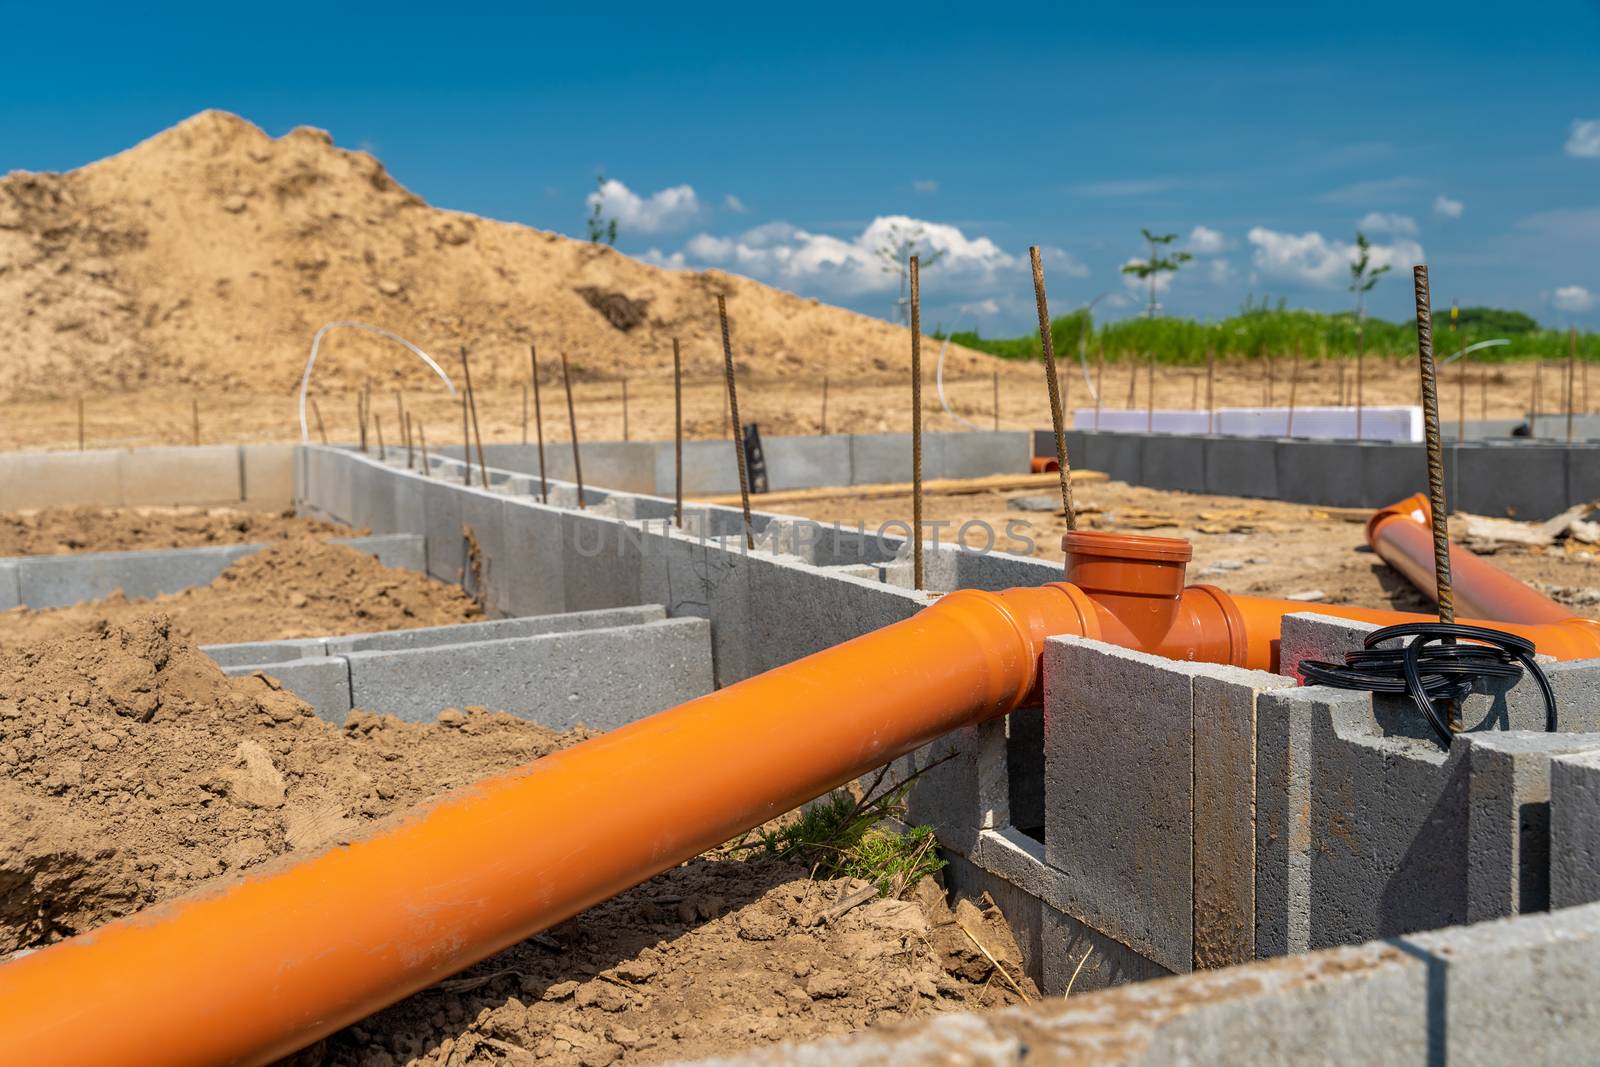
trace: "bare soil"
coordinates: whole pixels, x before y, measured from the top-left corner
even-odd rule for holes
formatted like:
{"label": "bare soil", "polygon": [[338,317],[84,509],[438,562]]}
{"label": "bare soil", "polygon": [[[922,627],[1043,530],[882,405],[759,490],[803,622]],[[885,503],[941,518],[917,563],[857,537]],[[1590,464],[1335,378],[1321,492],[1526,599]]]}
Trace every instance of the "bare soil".
{"label": "bare soil", "polygon": [[[337,728],[264,676],[228,679],[159,612],[125,624],[85,624],[48,642],[0,651],[0,954],[44,946],[145,907],[251,872],[281,856],[302,855],[361,836],[388,815],[487,774],[524,763],[586,737],[582,730],[561,735],[508,715],[470,708],[422,725],[359,711]],[[716,853],[690,862],[331,1037],[287,1061],[301,1065],[613,1064],[710,1054],[771,1041],[834,1034],[947,1009],[999,1006],[1037,995],[1020,971],[1016,946],[998,910],[965,902],[952,912],[934,883],[924,882],[906,901],[872,900],[839,915],[839,904],[866,883],[810,880],[799,866]]]}
{"label": "bare soil", "polygon": [[247,511],[224,508],[166,507],[122,508],[82,507],[55,507],[0,515],[0,557],[196,547],[278,541],[297,536],[355,536],[369,532],[297,516],[292,511],[274,512]]}
{"label": "bare soil", "polygon": [[[1369,510],[1323,508],[1272,501],[1160,491],[1114,482],[1079,483],[1074,486],[1081,527],[1187,538],[1195,553],[1188,580],[1210,584],[1236,594],[1281,597],[1322,592],[1311,601],[1410,611],[1427,611],[1431,603],[1366,546],[1364,526]],[[1008,501],[1041,497],[1039,490],[928,497],[924,502],[925,522],[943,522],[940,541],[951,544],[963,523],[976,520],[995,530],[995,549],[1063,561],[1061,539],[1066,529],[1058,498],[1040,500],[1053,510],[1016,510]],[[1550,549],[1508,546],[1493,554],[1494,564],[1571,607],[1575,615],[1600,618],[1600,560],[1591,546],[1570,542]],[[864,522],[869,532],[890,520],[910,523],[913,501],[907,496],[861,500],[847,497],[783,506],[825,523],[838,522],[848,529]],[[985,548],[988,539],[981,525],[969,527],[964,542],[972,548]],[[1010,527],[1018,536],[1007,539],[1007,522],[1022,524]]]}
{"label": "bare soil", "polygon": [[448,625],[482,618],[480,605],[460,589],[412,571],[387,567],[355,549],[300,534],[233,563],[212,584],[146,600],[129,600],[122,594],[65,608],[38,610],[20,607],[0,614],[0,648],[58,639],[90,625],[132,625],[158,611],[166,617],[173,632],[196,644],[216,644]]}

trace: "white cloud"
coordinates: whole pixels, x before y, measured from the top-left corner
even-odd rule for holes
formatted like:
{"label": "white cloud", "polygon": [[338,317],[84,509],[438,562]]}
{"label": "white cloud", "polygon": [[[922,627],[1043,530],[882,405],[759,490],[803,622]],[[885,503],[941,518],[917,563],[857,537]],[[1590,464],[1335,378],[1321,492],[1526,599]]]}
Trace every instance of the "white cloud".
{"label": "white cloud", "polygon": [[[1348,269],[1357,254],[1355,244],[1326,239],[1316,231],[1299,234],[1283,233],[1256,226],[1248,232],[1248,241],[1255,246],[1252,263],[1267,278],[1289,280],[1320,287],[1342,286],[1348,278]],[[1399,269],[1424,261],[1423,248],[1413,240],[1398,239],[1389,245],[1373,243],[1370,251],[1372,267],[1390,266]]]}
{"label": "white cloud", "polygon": [[1581,120],[1575,119],[1564,148],[1566,155],[1577,158],[1600,158],[1600,119]]}
{"label": "white cloud", "polygon": [[1232,247],[1232,242],[1221,233],[1203,225],[1197,225],[1191,233],[1185,246],[1186,250],[1196,255],[1213,255],[1224,251]]}
{"label": "white cloud", "polygon": [[1235,273],[1232,263],[1228,259],[1219,258],[1208,261],[1207,272],[1210,279],[1214,284],[1221,285],[1231,281]]}
{"label": "white cloud", "polygon": [[1459,219],[1464,211],[1464,202],[1458,199],[1454,199],[1441,194],[1436,197],[1433,206],[1434,213],[1442,218]]}
{"label": "white cloud", "polygon": [[1370,202],[1415,189],[1423,184],[1420,178],[1409,176],[1398,176],[1389,178],[1367,180],[1349,184],[1324,194],[1318,199],[1333,203],[1348,203],[1363,206]]}
{"label": "white cloud", "polygon": [[999,313],[1000,307],[999,302],[992,297],[978,301],[959,304],[957,309],[962,315],[981,316],[991,316]]}
{"label": "white cloud", "polygon": [[1570,285],[1555,289],[1552,298],[1552,303],[1558,310],[1574,313],[1584,313],[1595,307],[1595,297],[1584,286]]}
{"label": "white cloud", "polygon": [[606,217],[616,219],[622,234],[669,232],[691,224],[701,213],[701,206],[692,187],[685,184],[664,189],[645,197],[640,197],[619,180],[609,179],[598,190],[587,195],[586,202],[591,209],[598,203]]}
{"label": "white cloud", "polygon": [[[974,295],[1015,285],[1027,274],[1027,258],[1004,251],[986,236],[967,236],[958,227],[899,215],[877,217],[860,233],[849,238],[811,232],[783,222],[764,223],[732,238],[700,233],[686,242],[683,251],[687,259],[732,270],[775,283],[794,291],[819,291],[841,298],[898,291],[899,279],[885,265],[877,250],[920,231],[919,248],[945,253],[924,277],[925,285],[933,281],[942,288],[959,288]],[[1053,272],[1073,277],[1086,276],[1087,268],[1062,249],[1046,249],[1044,259]]]}
{"label": "white cloud", "polygon": [[1417,224],[1413,218],[1399,214],[1376,212],[1370,212],[1357,223],[1358,230],[1407,236],[1414,236],[1419,232]]}
{"label": "white cloud", "polygon": [[919,179],[912,182],[913,189],[922,193],[933,193],[937,191],[939,187],[939,183],[935,180],[931,179]]}
{"label": "white cloud", "polygon": [[748,213],[749,209],[740,198],[730,193],[724,197],[724,205],[725,209],[733,213],[740,214]]}

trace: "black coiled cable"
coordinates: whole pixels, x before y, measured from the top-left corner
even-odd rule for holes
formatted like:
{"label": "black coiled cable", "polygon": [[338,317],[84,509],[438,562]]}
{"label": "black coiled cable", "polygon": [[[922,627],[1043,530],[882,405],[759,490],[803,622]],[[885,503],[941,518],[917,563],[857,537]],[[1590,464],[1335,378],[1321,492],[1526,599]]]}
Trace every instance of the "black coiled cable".
{"label": "black coiled cable", "polygon": [[[1427,719],[1444,747],[1449,748],[1453,736],[1446,719],[1447,705],[1470,694],[1480,680],[1521,678],[1524,668],[1535,677],[1546,706],[1546,730],[1557,731],[1556,699],[1548,679],[1534,658],[1535,646],[1523,638],[1499,630],[1452,623],[1416,623],[1385,627],[1368,634],[1362,650],[1347,653],[1345,665],[1304,659],[1299,666],[1305,683],[1397,695],[1409,695],[1421,714]],[[1407,637],[1416,638],[1399,648],[1385,649],[1376,647],[1386,640]]]}

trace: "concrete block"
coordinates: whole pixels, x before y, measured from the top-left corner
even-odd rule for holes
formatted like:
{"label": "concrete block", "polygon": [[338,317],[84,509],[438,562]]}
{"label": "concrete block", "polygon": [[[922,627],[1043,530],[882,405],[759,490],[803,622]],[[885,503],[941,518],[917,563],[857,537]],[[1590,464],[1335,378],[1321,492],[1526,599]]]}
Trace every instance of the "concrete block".
{"label": "concrete block", "polygon": [[1414,493],[1427,491],[1427,473],[1425,452],[1421,445],[1411,444],[1368,442],[1360,443],[1362,489],[1363,499],[1361,506],[1377,507],[1400,500]]}
{"label": "concrete block", "polygon": [[1490,515],[1506,515],[1525,520],[1541,520],[1559,513],[1568,506],[1567,452],[1563,446],[1520,443],[1512,444],[1486,443],[1463,445],[1453,449],[1456,495],[1448,501],[1450,509]]}
{"label": "concrete block", "polygon": [[607,731],[712,691],[709,628],[703,619],[673,619],[655,623],[391,652],[356,652],[347,654],[354,706],[388,712],[411,721],[429,721],[445,708],[481,705],[523,716],[555,729],[567,729],[580,724]]}
{"label": "concrete block", "polygon": [[119,476],[122,487],[122,502],[128,506],[171,505],[236,505],[243,499],[242,464],[239,448],[233,444],[195,447],[130,449],[118,453]]}
{"label": "concrete block", "polygon": [[906,797],[908,824],[932,826],[941,846],[965,854],[974,851],[979,831],[1009,823],[1009,784],[1006,768],[1006,731],[1003,719],[960,729],[893,762],[887,775],[888,782],[906,781],[917,775]]}
{"label": "concrete block", "polygon": [[1276,459],[1277,441],[1269,438],[1260,439],[1214,437],[1204,440],[1206,492],[1213,494],[1248,497],[1276,498],[1279,494]]}
{"label": "concrete block", "polygon": [[463,580],[466,562],[466,541],[463,530],[461,505],[462,490],[459,484],[440,478],[424,479],[422,492],[425,520],[427,574],[435,579],[451,583],[459,583]]}
{"label": "concrete block", "polygon": [[1224,666],[1192,677],[1193,785],[1192,834],[1193,876],[1193,967],[1200,970],[1248,962],[1255,958],[1255,844],[1256,704],[1261,691],[1294,685],[1289,678]]}
{"label": "concrete block", "polygon": [[1322,506],[1345,507],[1378,506],[1364,496],[1362,474],[1362,446],[1351,442],[1278,440],[1275,447],[1276,481],[1281,499]]}
{"label": "concrete block", "polygon": [[636,607],[503,619],[482,622],[371,633],[320,639],[329,655],[374,651],[396,652],[474,642],[494,641],[584,630],[640,625],[664,620],[667,615],[661,605],[642,605]]}
{"label": "concrete block", "polygon": [[18,562],[11,560],[0,560],[0,611],[9,610],[22,604]]}
{"label": "concrete block", "polygon": [[[764,438],[763,443],[770,488],[775,491],[822,486],[852,485],[851,451],[849,437],[842,435]],[[670,475],[662,480],[658,464],[657,484],[665,492],[670,492],[672,451],[668,448],[663,450]],[[730,446],[724,449],[730,462],[737,463]]]}
{"label": "concrete block", "polygon": [[1205,458],[1204,448],[1191,436],[1172,437],[1156,435],[1144,441],[1141,453],[1142,466],[1138,484],[1153,488],[1199,493],[1206,493]]}
{"label": "concrete block", "polygon": [[121,506],[124,502],[119,451],[98,451],[78,452],[20,452],[0,455],[0,512],[61,506]]}
{"label": "concrete block", "polygon": [[880,434],[856,434],[849,437],[851,484],[901,483],[910,481],[912,476],[912,452],[909,434],[884,433]]}
{"label": "concrete block", "polygon": [[1549,884],[1551,909],[1567,908],[1600,900],[1600,753],[1591,751],[1580,754],[1555,756],[1550,763],[1549,840],[1550,861]]}
{"label": "concrete block", "polygon": [[1073,461],[1085,469],[1104,472],[1111,480],[1137,485],[1143,473],[1142,451],[1146,435],[1100,432],[1085,434],[1081,461]]}
{"label": "concrete block", "polygon": [[281,510],[292,506],[295,494],[295,475],[297,446],[292,444],[245,444],[238,446],[241,458],[241,483],[243,504],[246,508],[265,510]]}
{"label": "concrete block", "polygon": [[654,538],[638,525],[583,511],[567,511],[562,514],[562,577],[567,611],[578,611],[631,605],[649,601],[641,595],[641,576],[644,568],[643,559],[647,544],[656,547]]}
{"label": "concrete block", "polygon": [[[686,495],[713,495],[739,492],[737,458],[732,441],[718,440],[714,441],[685,441],[684,446],[684,491]],[[675,491],[674,454],[670,446],[659,451],[656,461],[656,490],[664,495],[673,495]]]}
{"label": "concrete block", "polygon": [[260,672],[312,706],[320,718],[341,725],[351,709],[351,682],[345,659],[338,657],[313,657],[309,658],[264,663],[223,666],[223,673],[235,677],[244,677]]}
{"label": "concrete block", "polygon": [[1045,905],[1041,915],[1042,939],[1047,948],[1044,954],[1041,991],[1047,996],[1063,996],[1070,982],[1074,998],[1079,994],[1168,976],[1174,973],[1070,914]]}
{"label": "concrete block", "polygon": [[496,574],[502,584],[500,604],[512,616],[553,614],[567,610],[563,565],[565,528],[561,511],[531,500],[507,499],[502,504],[502,545],[508,557]]}
{"label": "concrete block", "polygon": [[488,490],[475,488],[458,490],[460,513],[467,557],[463,569],[462,588],[477,600],[489,616],[498,617],[508,614],[509,576],[504,573],[516,564],[506,549],[504,534],[505,497]]}
{"label": "concrete block", "polygon": [[1002,473],[1026,473],[1030,471],[1031,450],[1027,432],[979,431],[964,433],[945,433],[929,435],[937,450],[932,474],[925,471],[924,477],[950,479],[973,478]]}
{"label": "concrete block", "polygon": [[187,549],[75,554],[71,555],[19,557],[12,561],[17,573],[19,600],[34,609],[62,607],[105,597],[120,589],[131,599],[145,599],[211,583],[235,560],[262,550],[263,545],[229,545]]}
{"label": "concrete block", "polygon": [[1191,815],[1193,808],[1192,675],[1173,661],[1080,638],[1053,638],[1046,644],[1044,720],[1047,860],[1066,875],[1073,894],[1064,910],[1171,971],[1184,973],[1192,967],[1194,866]]}
{"label": "concrete block", "polygon": [[1467,746],[1470,771],[1469,788],[1468,921],[1477,921],[1548,909],[1551,905],[1551,757],[1600,750],[1600,736],[1533,733],[1462,733],[1455,743]]}
{"label": "concrete block", "polygon": [[225,668],[247,665],[262,665],[302,659],[327,656],[327,641],[323,637],[274,641],[237,643],[202,646],[200,650],[220,666]]}
{"label": "concrete block", "polygon": [[[425,572],[426,558],[425,538],[419,534],[409,533],[388,533],[345,538],[329,538],[330,543],[346,545],[375,558],[384,566],[421,572]],[[257,551],[264,546],[254,546]]]}
{"label": "concrete block", "polygon": [[1592,444],[1573,445],[1568,454],[1566,499],[1572,504],[1600,499],[1600,446]]}

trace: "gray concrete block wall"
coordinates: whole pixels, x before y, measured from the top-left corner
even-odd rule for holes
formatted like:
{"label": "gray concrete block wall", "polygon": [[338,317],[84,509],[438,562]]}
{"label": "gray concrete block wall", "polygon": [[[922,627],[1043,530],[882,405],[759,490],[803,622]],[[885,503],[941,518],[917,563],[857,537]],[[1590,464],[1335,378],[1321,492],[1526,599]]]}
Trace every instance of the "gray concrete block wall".
{"label": "gray concrete block wall", "polygon": [[227,506],[274,510],[291,505],[295,445],[216,445],[212,446],[92,450],[76,452],[19,452],[0,455],[0,512],[60,506]]}
{"label": "gray concrete block wall", "polygon": [[1452,510],[1491,515],[1509,515],[1521,518],[1543,518],[1562,512],[1568,505],[1567,449],[1563,446],[1522,443],[1489,444],[1450,449],[1455,494],[1448,503]]}
{"label": "gray concrete block wall", "polygon": [[1591,751],[1580,754],[1555,756],[1550,762],[1549,849],[1551,860],[1549,884],[1551,908],[1567,908],[1600,900],[1600,752]]}
{"label": "gray concrete block wall", "polygon": [[301,658],[222,666],[223,674],[235,677],[244,677],[259,673],[311,705],[321,719],[342,725],[352,706],[350,678],[344,658],[321,656]]}

